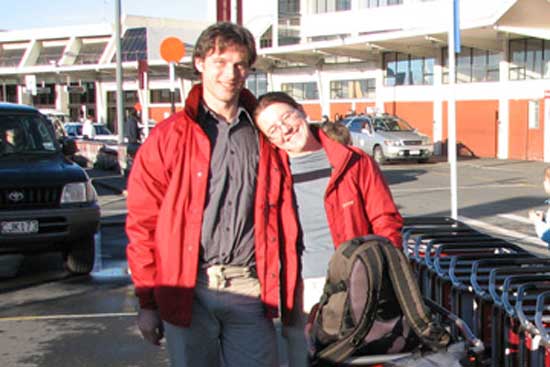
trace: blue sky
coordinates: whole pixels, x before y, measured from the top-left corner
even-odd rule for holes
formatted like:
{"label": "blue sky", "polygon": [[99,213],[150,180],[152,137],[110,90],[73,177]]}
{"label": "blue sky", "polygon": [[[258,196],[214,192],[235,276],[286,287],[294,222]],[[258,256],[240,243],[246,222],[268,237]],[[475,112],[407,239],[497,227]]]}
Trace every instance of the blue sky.
{"label": "blue sky", "polygon": [[[2,0],[0,16],[0,29],[9,30],[85,24],[94,24],[113,21],[115,9],[115,0]],[[121,0],[121,9],[123,14],[140,15],[171,18],[199,20],[207,20],[207,1],[203,0]]]}

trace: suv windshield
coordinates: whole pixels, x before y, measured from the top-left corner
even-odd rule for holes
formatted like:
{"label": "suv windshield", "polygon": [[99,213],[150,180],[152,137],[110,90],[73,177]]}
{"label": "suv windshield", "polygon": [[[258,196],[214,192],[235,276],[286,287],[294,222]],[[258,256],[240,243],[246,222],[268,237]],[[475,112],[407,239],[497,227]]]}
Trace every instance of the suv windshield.
{"label": "suv windshield", "polygon": [[54,135],[47,123],[44,119],[37,115],[33,114],[0,114],[0,155],[23,153],[40,153],[55,152],[57,148]]}
{"label": "suv windshield", "polygon": [[374,123],[375,130],[386,131],[410,131],[414,130],[407,122],[401,119],[394,117],[382,117],[378,118],[375,118]]}

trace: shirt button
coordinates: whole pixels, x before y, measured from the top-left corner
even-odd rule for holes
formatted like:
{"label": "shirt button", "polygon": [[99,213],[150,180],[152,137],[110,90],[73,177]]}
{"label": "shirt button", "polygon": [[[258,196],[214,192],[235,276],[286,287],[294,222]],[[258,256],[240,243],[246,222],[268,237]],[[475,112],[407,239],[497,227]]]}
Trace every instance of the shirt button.
{"label": "shirt button", "polygon": [[228,201],[228,206],[231,206],[232,205],[232,201]]}
{"label": "shirt button", "polygon": [[226,231],[230,231],[230,228],[228,227],[225,228]]}
{"label": "shirt button", "polygon": [[197,174],[198,177],[202,177],[203,174],[200,170]]}
{"label": "shirt button", "polygon": [[235,154],[234,150],[230,150],[230,154],[234,155]]}
{"label": "shirt button", "polygon": [[193,250],[192,246],[188,246],[188,248],[187,248],[189,252],[192,252],[192,248]]}

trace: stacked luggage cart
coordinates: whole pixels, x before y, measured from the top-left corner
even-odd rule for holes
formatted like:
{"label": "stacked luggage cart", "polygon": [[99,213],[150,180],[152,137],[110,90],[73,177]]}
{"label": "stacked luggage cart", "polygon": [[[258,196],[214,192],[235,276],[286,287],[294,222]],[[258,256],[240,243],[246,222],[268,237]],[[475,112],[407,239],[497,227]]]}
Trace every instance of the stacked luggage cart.
{"label": "stacked luggage cart", "polygon": [[472,366],[503,367],[550,367],[550,258],[541,258],[513,243],[480,232],[452,218],[420,217],[410,217],[405,219],[403,234],[403,247],[419,282],[419,286],[428,305],[440,315],[446,313],[456,321],[450,327],[452,336],[456,339],[463,339],[472,346],[475,352],[470,355],[469,362]]}

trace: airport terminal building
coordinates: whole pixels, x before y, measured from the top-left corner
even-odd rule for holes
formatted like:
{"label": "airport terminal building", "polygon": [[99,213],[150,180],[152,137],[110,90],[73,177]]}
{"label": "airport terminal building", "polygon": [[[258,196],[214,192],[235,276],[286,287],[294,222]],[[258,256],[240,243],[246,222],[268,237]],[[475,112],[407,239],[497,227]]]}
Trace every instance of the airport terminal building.
{"label": "airport terminal building", "polygon": [[[435,141],[437,152],[444,154],[447,135],[447,99],[452,93],[456,101],[457,140],[465,150],[480,157],[550,161],[550,14],[550,0],[459,0],[461,50],[456,55],[456,86],[449,88],[448,32],[452,27],[452,0],[272,0],[261,2],[250,0],[216,0],[217,19],[239,21],[256,35],[260,58],[246,84],[258,95],[270,90],[282,90],[289,93],[305,106],[311,120],[320,120],[324,114],[332,118],[353,111],[359,113],[374,110],[398,115]],[[0,32],[0,100],[30,104],[43,108],[53,108],[69,113],[72,120],[89,113],[116,130],[115,36],[113,24]],[[176,108],[181,108],[183,98],[197,78],[191,64],[191,50],[198,35],[210,22],[187,21],[126,16],[122,24],[122,40],[125,107],[131,108],[139,101],[145,118],[160,121],[171,111],[167,63],[160,56],[159,47],[164,38],[174,35],[183,41],[188,51],[176,68]]]}

